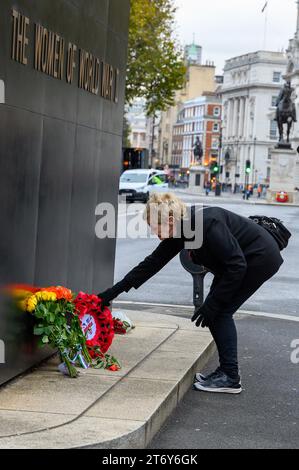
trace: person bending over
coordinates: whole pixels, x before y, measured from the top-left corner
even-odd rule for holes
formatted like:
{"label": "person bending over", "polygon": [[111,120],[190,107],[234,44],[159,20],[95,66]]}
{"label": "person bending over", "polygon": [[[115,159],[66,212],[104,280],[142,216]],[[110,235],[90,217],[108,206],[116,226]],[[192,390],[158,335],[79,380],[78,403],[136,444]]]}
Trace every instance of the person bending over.
{"label": "person bending over", "polygon": [[[158,272],[185,247],[185,242],[192,240],[184,233],[183,226],[188,222],[196,234],[202,233],[202,245],[189,250],[193,262],[204,266],[214,277],[210,290],[203,304],[195,309],[192,321],[199,327],[208,327],[215,341],[219,356],[219,366],[215,372],[205,376],[199,372],[195,376],[194,389],[209,392],[240,393],[242,389],[239,372],[237,344],[237,333],[233,315],[266,281],[276,274],[283,262],[277,242],[265,229],[249,219],[219,207],[188,207],[177,197],[170,193],[153,193],[147,203],[144,216],[151,229],[161,241],[157,248],[139,264],[135,267],[118,283],[98,295],[102,300],[103,305],[107,305],[120,294],[133,288],[137,289]],[[197,211],[202,211],[200,215]]]}

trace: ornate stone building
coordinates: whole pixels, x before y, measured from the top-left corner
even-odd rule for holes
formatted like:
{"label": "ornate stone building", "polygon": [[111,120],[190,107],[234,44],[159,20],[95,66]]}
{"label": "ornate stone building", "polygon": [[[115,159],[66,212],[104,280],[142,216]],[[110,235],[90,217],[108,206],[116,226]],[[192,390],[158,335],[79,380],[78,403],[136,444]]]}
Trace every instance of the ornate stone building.
{"label": "ornate stone building", "polygon": [[286,54],[278,52],[259,51],[230,59],[226,62],[224,70],[224,82],[220,90],[223,107],[223,157],[222,161],[224,168],[222,175],[223,182],[241,184],[245,184],[245,175],[246,161],[250,159],[252,170],[249,183],[269,183],[270,167],[269,150],[274,146],[277,139],[277,126],[274,120],[276,100],[283,82],[283,77],[287,63]]}
{"label": "ornate stone building", "polygon": [[[295,101],[297,113],[297,123],[295,123],[293,131],[293,136],[292,140],[294,149],[297,149],[299,145],[299,80],[299,1],[297,1],[297,25],[295,34],[294,38],[289,41],[289,46],[287,50],[287,58],[288,60],[286,73],[284,78],[291,81],[292,86],[294,87],[296,96]],[[295,187],[299,188],[299,167],[297,163],[295,178]]]}

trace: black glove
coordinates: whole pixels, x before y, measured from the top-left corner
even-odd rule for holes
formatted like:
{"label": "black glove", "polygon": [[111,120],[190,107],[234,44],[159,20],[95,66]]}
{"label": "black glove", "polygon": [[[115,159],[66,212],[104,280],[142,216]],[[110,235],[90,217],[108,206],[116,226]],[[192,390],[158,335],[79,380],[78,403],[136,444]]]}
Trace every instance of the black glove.
{"label": "black glove", "polygon": [[110,288],[103,292],[98,294],[98,297],[101,299],[102,303],[102,307],[109,307],[110,305],[111,299],[112,301],[115,297],[112,292],[112,288]]}
{"label": "black glove", "polygon": [[125,291],[128,292],[128,291],[131,287],[126,282],[122,281],[119,282],[112,287],[108,289],[103,292],[98,294],[98,296],[102,301],[102,305],[103,307],[107,306],[109,307],[110,306],[110,302],[123,292]]}
{"label": "black glove", "polygon": [[191,320],[192,322],[196,321],[196,326],[199,327],[201,326],[202,328],[209,327],[213,324],[218,313],[207,308],[207,307],[204,303],[202,306],[195,308],[194,314]]}

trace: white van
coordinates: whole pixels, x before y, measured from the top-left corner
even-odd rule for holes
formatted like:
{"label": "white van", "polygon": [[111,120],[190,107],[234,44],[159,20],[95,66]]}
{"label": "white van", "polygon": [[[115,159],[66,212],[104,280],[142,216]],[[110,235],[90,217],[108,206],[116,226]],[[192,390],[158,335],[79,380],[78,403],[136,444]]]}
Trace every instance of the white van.
{"label": "white van", "polygon": [[127,170],[120,176],[119,195],[125,195],[128,201],[138,201],[147,202],[150,192],[157,191],[166,191],[169,189],[168,176],[166,172],[158,170],[133,169],[131,170]]}

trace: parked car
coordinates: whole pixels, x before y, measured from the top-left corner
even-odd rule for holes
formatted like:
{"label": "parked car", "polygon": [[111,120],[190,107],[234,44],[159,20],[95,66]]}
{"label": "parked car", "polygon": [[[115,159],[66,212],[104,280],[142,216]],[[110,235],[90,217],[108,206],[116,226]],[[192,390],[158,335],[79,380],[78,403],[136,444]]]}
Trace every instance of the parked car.
{"label": "parked car", "polygon": [[127,170],[121,175],[119,189],[119,195],[125,195],[128,201],[136,201],[147,202],[148,199],[151,192],[156,191],[166,191],[169,189],[168,176],[166,172],[158,170],[150,170],[137,169],[133,170]]}

